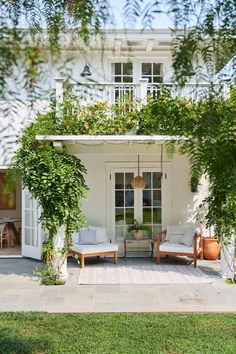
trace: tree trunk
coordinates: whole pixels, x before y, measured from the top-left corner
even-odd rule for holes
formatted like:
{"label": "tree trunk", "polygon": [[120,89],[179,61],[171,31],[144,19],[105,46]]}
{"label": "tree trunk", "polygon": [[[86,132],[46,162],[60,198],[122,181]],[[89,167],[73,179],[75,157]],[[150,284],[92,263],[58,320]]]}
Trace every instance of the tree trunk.
{"label": "tree trunk", "polygon": [[224,245],[224,240],[220,241],[222,242],[221,253],[221,274],[224,279],[233,279],[235,271],[235,236],[232,236],[228,241],[227,239],[227,244]]}
{"label": "tree trunk", "polygon": [[57,234],[53,237],[53,239],[55,254],[53,264],[55,275],[55,279],[61,281],[66,281],[68,277],[67,264],[67,258],[68,257],[61,253],[64,246],[65,228],[64,226],[61,226],[58,230]]}

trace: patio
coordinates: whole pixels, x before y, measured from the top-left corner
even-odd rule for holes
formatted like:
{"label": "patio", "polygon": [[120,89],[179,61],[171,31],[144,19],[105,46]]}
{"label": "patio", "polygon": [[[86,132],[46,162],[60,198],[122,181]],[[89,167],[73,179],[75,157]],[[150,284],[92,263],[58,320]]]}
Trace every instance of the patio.
{"label": "patio", "polygon": [[[21,259],[0,259],[0,286],[1,290],[0,297],[0,311],[37,311],[60,312],[236,312],[235,298],[236,294],[236,287],[225,283],[223,279],[219,277],[219,261],[199,261],[199,268],[211,277],[211,283],[203,284],[162,284],[140,285],[131,284],[123,285],[78,285],[78,280],[80,269],[74,259],[68,261],[69,278],[65,286],[41,286],[38,278],[32,275],[36,268],[40,269],[42,263],[25,258]],[[150,259],[130,258],[126,263],[121,258],[118,264],[123,266],[131,264],[138,265],[153,263]],[[186,265],[186,261],[182,259],[163,258],[163,264],[167,264]],[[112,261],[108,259],[91,259],[87,261],[87,266],[93,266],[100,263],[108,264]]]}

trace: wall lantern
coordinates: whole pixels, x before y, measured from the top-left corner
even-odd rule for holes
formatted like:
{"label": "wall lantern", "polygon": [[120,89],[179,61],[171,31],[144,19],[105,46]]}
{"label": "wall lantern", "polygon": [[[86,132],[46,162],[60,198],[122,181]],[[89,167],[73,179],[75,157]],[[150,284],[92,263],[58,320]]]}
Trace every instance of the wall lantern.
{"label": "wall lantern", "polygon": [[147,183],[147,181],[141,176],[140,175],[139,157],[139,156],[138,154],[138,175],[132,179],[131,184],[131,185],[133,188],[134,189],[144,189],[146,187]]}
{"label": "wall lantern", "polygon": [[193,193],[197,193],[198,191],[198,186],[199,182],[197,177],[193,176],[192,176],[190,181],[191,191]]}
{"label": "wall lantern", "polygon": [[91,76],[91,74],[88,64],[85,64],[84,68],[81,74],[82,78],[83,77]]}

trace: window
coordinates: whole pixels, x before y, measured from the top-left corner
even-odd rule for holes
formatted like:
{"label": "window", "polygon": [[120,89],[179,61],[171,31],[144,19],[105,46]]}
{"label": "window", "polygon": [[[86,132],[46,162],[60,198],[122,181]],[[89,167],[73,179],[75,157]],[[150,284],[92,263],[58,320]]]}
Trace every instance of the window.
{"label": "window", "polygon": [[154,84],[162,83],[163,81],[163,65],[160,63],[142,63],[142,78],[147,78],[149,83]]}
{"label": "window", "polygon": [[131,63],[113,63],[112,66],[112,81],[119,83],[132,83],[133,81],[133,64]]}

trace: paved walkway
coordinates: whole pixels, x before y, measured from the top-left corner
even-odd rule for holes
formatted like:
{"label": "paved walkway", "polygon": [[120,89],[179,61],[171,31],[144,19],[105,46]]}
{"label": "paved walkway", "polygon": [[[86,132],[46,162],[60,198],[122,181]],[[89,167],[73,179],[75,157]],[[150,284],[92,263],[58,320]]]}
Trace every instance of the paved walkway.
{"label": "paved walkway", "polygon": [[[232,285],[227,285],[219,276],[219,262],[199,262],[199,267],[212,278],[212,283],[208,284],[145,285],[77,285],[78,280],[79,268],[73,259],[69,261],[69,278],[67,282],[64,286],[41,286],[38,278],[32,275],[34,270],[41,267],[41,263],[39,262],[27,259],[0,259],[0,311],[37,311],[60,312],[236,312],[236,286]],[[143,260],[139,259],[129,259],[128,262],[133,262],[138,265],[141,262],[152,262],[147,259]],[[105,260],[91,260],[87,262],[102,262]],[[164,262],[174,262],[169,259],[163,259]],[[106,259],[105,261],[109,262],[112,260]]]}

